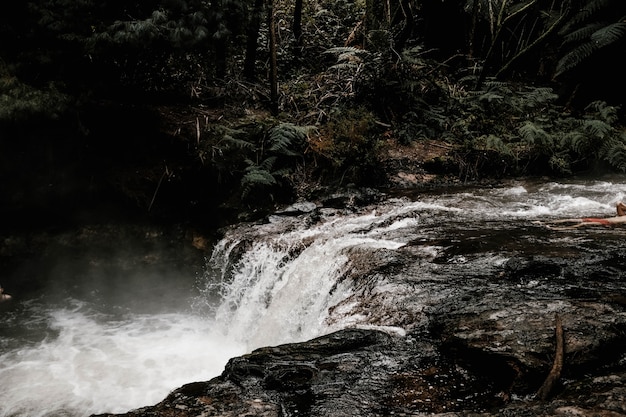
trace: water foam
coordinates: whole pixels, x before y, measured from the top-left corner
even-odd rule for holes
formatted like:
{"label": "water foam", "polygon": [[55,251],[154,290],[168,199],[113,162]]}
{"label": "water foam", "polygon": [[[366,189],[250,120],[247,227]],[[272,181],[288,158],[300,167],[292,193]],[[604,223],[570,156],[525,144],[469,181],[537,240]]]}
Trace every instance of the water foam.
{"label": "water foam", "polygon": [[[142,315],[129,314],[114,318],[97,313],[80,303],[64,307],[40,305],[38,310],[28,312],[48,334],[43,340],[25,341],[21,347],[0,353],[0,417],[84,416],[92,413],[121,412],[161,401],[172,389],[189,382],[209,379],[221,373],[228,359],[260,346],[304,340],[346,326],[368,326],[365,317],[350,314],[355,301],[350,282],[344,278],[351,264],[346,252],[351,247],[398,249],[410,239],[418,239],[428,229],[435,237],[439,226],[448,222],[523,221],[545,218],[613,215],[615,202],[626,195],[626,184],[613,181],[576,183],[515,184],[497,188],[457,193],[418,196],[413,199],[393,199],[359,213],[347,214],[331,209],[318,210],[324,221],[309,223],[298,218],[274,217],[271,223],[247,228],[238,235],[228,235],[217,246],[210,262],[211,272],[202,277],[200,284],[204,289],[204,304],[212,306],[211,314],[192,312]],[[412,249],[423,251],[425,258],[436,257],[439,247],[425,244]],[[332,306],[337,315],[346,314],[344,320],[326,320]],[[403,328],[380,329],[402,335]],[[15,346],[13,342],[0,346]]]}
{"label": "water foam", "polygon": [[183,314],[132,315],[112,321],[106,320],[98,314],[79,308],[47,311],[51,335],[41,342],[0,356],[0,380],[3,388],[0,392],[0,416],[27,417],[76,416],[106,412],[116,413],[155,403],[163,399],[171,390],[191,381],[207,380],[219,374],[230,357],[244,353],[244,345],[227,340],[213,330],[211,323],[202,318]]}

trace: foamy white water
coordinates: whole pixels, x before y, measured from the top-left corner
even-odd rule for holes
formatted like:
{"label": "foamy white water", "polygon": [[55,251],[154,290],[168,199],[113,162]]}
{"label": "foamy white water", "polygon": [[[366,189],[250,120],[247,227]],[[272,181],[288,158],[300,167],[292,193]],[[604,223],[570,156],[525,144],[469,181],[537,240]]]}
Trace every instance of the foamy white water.
{"label": "foamy white water", "polygon": [[339,239],[340,228],[327,236],[320,236],[295,256],[290,255],[298,239],[298,233],[280,236],[280,242],[257,242],[236,265],[233,279],[225,288],[224,302],[216,310],[216,318],[219,322],[232,324],[228,329],[228,336],[236,340],[245,341],[249,349],[275,344],[307,340],[336,329],[325,324],[329,308],[339,303],[351,294],[350,283],[341,283],[341,278],[349,266],[347,257],[341,252],[346,248],[358,246],[398,249],[403,243],[347,234]]}
{"label": "foamy white water", "polygon": [[[228,359],[260,346],[305,340],[347,326],[369,326],[364,317],[350,316],[354,290],[350,281],[344,278],[351,268],[348,252],[357,249],[382,248],[393,251],[428,232],[430,237],[459,223],[512,222],[521,223],[566,217],[613,216],[616,202],[626,196],[626,181],[614,180],[562,183],[514,183],[501,187],[390,199],[384,203],[351,214],[331,209],[320,210],[320,220],[274,216],[269,223],[240,228],[228,234],[216,247],[207,272],[197,283],[204,298],[197,300],[191,287],[189,299],[180,299],[181,312],[145,314],[127,313],[109,314],[83,300],[68,300],[63,306],[46,304],[44,300],[33,300],[8,313],[0,314],[0,417],[75,417],[104,412],[118,413],[159,402],[172,390],[188,382],[207,380],[221,373]],[[38,337],[24,337],[4,329],[39,327]],[[426,260],[436,256],[438,247],[429,245],[421,248]],[[402,335],[402,329],[381,328]],[[557,235],[555,242],[568,236]],[[495,255],[493,262],[504,262]],[[335,317],[328,321],[331,309]]]}
{"label": "foamy white water", "polygon": [[229,357],[245,353],[244,345],[225,339],[212,323],[204,318],[187,314],[129,315],[123,318],[111,320],[85,308],[82,303],[70,301],[74,308],[40,311],[52,334],[38,343],[0,355],[0,416],[78,416],[106,412],[121,412],[160,401],[172,390],[188,382],[206,380],[219,375]]}

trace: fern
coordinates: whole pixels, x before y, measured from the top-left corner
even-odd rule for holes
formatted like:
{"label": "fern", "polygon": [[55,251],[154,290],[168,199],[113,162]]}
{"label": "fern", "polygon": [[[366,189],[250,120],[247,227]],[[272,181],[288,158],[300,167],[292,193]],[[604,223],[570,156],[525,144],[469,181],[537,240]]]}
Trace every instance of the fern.
{"label": "fern", "polygon": [[565,25],[562,31],[564,33],[568,31],[572,27],[578,24],[582,23],[587,22],[600,11],[608,9],[611,4],[612,0],[593,0],[587,2],[587,4],[583,7],[576,13],[573,16],[570,20],[567,25]]}
{"label": "fern", "polygon": [[602,121],[593,119],[594,120],[586,120],[581,123],[580,130],[573,131],[565,134],[562,143],[569,147],[579,155],[584,156],[588,159],[592,159],[599,156],[600,150],[606,141],[610,140],[612,130],[611,126]]}
{"label": "fern", "polygon": [[577,29],[563,35],[563,45],[565,46],[569,44],[584,41],[590,39],[593,33],[601,29],[605,25],[602,23],[593,23],[595,24],[590,24]]}
{"label": "fern", "polygon": [[0,122],[8,121],[12,122],[28,120],[32,116],[41,117],[53,120],[58,118],[68,110],[70,102],[68,97],[56,90],[54,85],[42,90],[30,86],[22,83],[16,78],[10,77],[0,78]]}
{"label": "fern", "polygon": [[242,198],[246,198],[253,189],[263,186],[272,186],[277,184],[276,179],[272,173],[260,166],[255,164],[252,164],[245,169],[244,174],[241,180],[242,194]]}
{"label": "fern", "polygon": [[600,156],[605,160],[613,167],[623,172],[626,172],[626,139],[623,134],[619,139],[615,139],[607,142],[605,146],[601,150]]}
{"label": "fern", "polygon": [[560,174],[571,174],[571,162],[566,154],[561,153],[557,154],[551,156],[548,162],[549,165],[552,170]]}
{"label": "fern", "polygon": [[299,126],[285,121],[270,128],[260,146],[256,150],[255,161],[249,158],[245,160],[247,166],[241,179],[242,198],[247,199],[252,191],[269,187],[279,186],[284,178],[293,172],[296,165],[294,157],[300,155],[309,134],[316,127],[310,126]]}
{"label": "fern", "polygon": [[521,126],[518,131],[524,142],[528,143],[526,144],[537,146],[541,148],[552,148],[554,145],[554,141],[553,137],[544,130],[532,122],[528,121]]}
{"label": "fern", "polygon": [[270,156],[262,161],[259,165],[260,168],[268,172],[272,170],[278,159],[276,156]]}
{"label": "fern", "polygon": [[494,102],[498,102],[505,98],[504,97],[504,96],[500,94],[498,94],[491,92],[487,92],[483,94],[482,94],[479,99],[481,101],[490,103]]}
{"label": "fern", "polygon": [[599,48],[609,45],[623,38],[626,33],[626,23],[622,22],[616,22],[602,28],[596,31],[591,35],[591,39],[596,45]]}
{"label": "fern", "polygon": [[514,155],[512,147],[508,144],[503,141],[500,137],[493,135],[488,135],[485,140],[485,150],[491,150],[503,155],[512,156]]}
{"label": "fern", "polygon": [[605,161],[614,168],[624,171],[626,167],[626,138],[624,134],[620,135],[614,125],[618,122],[617,109],[602,102],[595,102],[588,105],[586,118],[578,120],[571,124],[570,131],[564,134],[561,141],[562,146],[574,152],[579,158],[590,161],[595,160]]}
{"label": "fern", "polygon": [[532,108],[553,102],[558,99],[558,94],[554,93],[554,89],[547,87],[540,87],[536,88],[532,88],[522,96],[526,99],[521,102],[525,107]]}
{"label": "fern", "polygon": [[573,131],[567,133],[562,136],[561,142],[561,146],[565,148],[570,148],[576,153],[581,155],[586,153],[587,149],[589,145],[588,137],[580,131]]}
{"label": "fern", "polygon": [[233,148],[253,150],[256,147],[253,143],[243,139],[238,138],[237,136],[246,133],[241,130],[231,129],[223,126],[223,135],[219,143],[226,147]]}
{"label": "fern", "polygon": [[325,53],[338,55],[347,54],[353,54],[355,55],[364,54],[368,53],[364,50],[359,48],[347,46],[343,47],[333,47],[323,52]]}
{"label": "fern", "polygon": [[608,124],[614,124],[619,122],[618,107],[608,105],[605,101],[594,101],[587,106],[585,110],[589,112],[590,111],[594,111],[596,115],[600,117],[604,121]]}
{"label": "fern", "polygon": [[566,54],[561,58],[557,64],[555,72],[555,78],[573,69],[579,65],[593,54],[597,48],[595,47],[594,43],[590,41],[585,43],[578,46]]}
{"label": "fern", "polygon": [[588,135],[592,139],[602,139],[609,136],[613,130],[612,126],[603,121],[595,119],[590,120],[585,120],[582,125],[583,129]]}
{"label": "fern", "polygon": [[299,155],[298,149],[302,147],[310,132],[315,127],[311,126],[298,126],[291,123],[280,123],[280,124],[270,129],[269,136],[269,145],[268,150],[281,155],[290,156],[295,156]]}
{"label": "fern", "polygon": [[370,53],[362,49],[357,48],[353,47],[334,47],[323,52],[329,54],[335,55],[338,63],[330,68],[336,69],[351,68],[357,67],[356,63],[361,63]]}
{"label": "fern", "polygon": [[221,125],[209,125],[202,130],[198,123],[196,127],[196,134],[198,145],[198,156],[203,164],[208,156],[213,163],[215,163],[222,159],[227,151],[235,149],[238,150],[244,150],[250,152],[256,149],[255,144],[239,137],[247,133],[240,129],[234,129]]}
{"label": "fern", "polygon": [[[580,11],[573,16],[560,32],[564,39],[563,46],[573,45],[559,60],[555,72],[555,78],[577,67],[584,62],[588,62],[597,51],[623,40],[626,36],[626,22],[613,7],[620,7],[620,1],[610,0],[593,0],[588,2]],[[602,20],[608,17],[609,21]]]}

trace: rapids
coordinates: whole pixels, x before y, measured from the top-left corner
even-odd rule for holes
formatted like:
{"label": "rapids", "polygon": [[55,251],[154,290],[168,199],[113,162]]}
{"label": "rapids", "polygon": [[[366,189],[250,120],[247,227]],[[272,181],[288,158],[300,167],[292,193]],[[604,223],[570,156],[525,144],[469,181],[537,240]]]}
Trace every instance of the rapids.
{"label": "rapids", "polygon": [[[265,222],[236,225],[226,230],[198,277],[164,277],[178,282],[174,308],[139,308],[144,302],[158,304],[154,292],[141,293],[135,301],[128,295],[103,299],[93,296],[88,288],[60,301],[39,295],[24,299],[14,299],[0,311],[0,417],[82,416],[105,412],[116,413],[156,403],[174,389],[188,382],[209,380],[221,373],[228,359],[264,346],[303,341],[346,327],[375,328],[403,336],[405,329],[392,318],[393,299],[377,307],[390,310],[365,312],[356,308],[359,294],[352,279],[362,271],[376,269],[377,259],[372,253],[393,256],[393,252],[408,245],[421,254],[425,280],[435,271],[443,253],[446,257],[446,268],[493,268],[506,262],[517,250],[533,251],[534,237],[541,236],[552,250],[574,239],[622,239],[625,232],[620,228],[597,227],[571,232],[550,232],[533,221],[575,217],[613,217],[616,202],[625,198],[626,182],[622,177],[564,182],[511,182],[501,186],[390,195],[373,205],[345,208],[300,205],[269,217]],[[63,283],[91,280],[72,276],[63,278]],[[429,304],[436,303],[436,295],[427,295]],[[450,252],[451,247],[464,247],[464,251]],[[7,293],[12,293],[8,283],[1,282]]]}

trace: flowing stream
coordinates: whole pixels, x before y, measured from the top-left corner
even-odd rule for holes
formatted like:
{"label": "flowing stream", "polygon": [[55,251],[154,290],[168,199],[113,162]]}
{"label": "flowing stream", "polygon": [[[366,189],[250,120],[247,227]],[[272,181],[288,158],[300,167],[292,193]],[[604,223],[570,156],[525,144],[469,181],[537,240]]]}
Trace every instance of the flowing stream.
{"label": "flowing stream", "polygon": [[[258,347],[305,340],[345,327],[377,327],[402,336],[404,329],[354,313],[352,307],[355,291],[346,275],[358,273],[359,266],[350,259],[349,252],[366,249],[392,252],[414,241],[429,242],[418,247],[427,263],[435,260],[444,245],[436,243],[443,239],[463,241],[470,247],[493,242],[477,254],[485,265],[505,262],[513,247],[531,246],[527,236],[542,234],[556,251],[563,241],[598,237],[622,240],[625,232],[620,228],[595,227],[570,233],[549,231],[532,221],[576,217],[613,217],[616,202],[625,198],[626,180],[620,177],[566,182],[513,182],[496,187],[389,196],[382,202],[354,210],[300,206],[302,213],[276,214],[262,224],[233,226],[217,245],[202,274],[196,277],[164,276],[177,288],[168,298],[167,308],[139,308],[147,302],[158,306],[161,300],[149,300],[161,291],[132,295],[133,288],[105,301],[86,290],[62,299],[39,295],[2,304],[0,314],[0,417],[85,416],[103,412],[119,413],[158,402],[174,389],[188,382],[209,380],[221,373],[228,359]],[[464,253],[457,253],[449,263],[465,269]],[[91,282],[83,277],[69,277],[73,280]]]}

